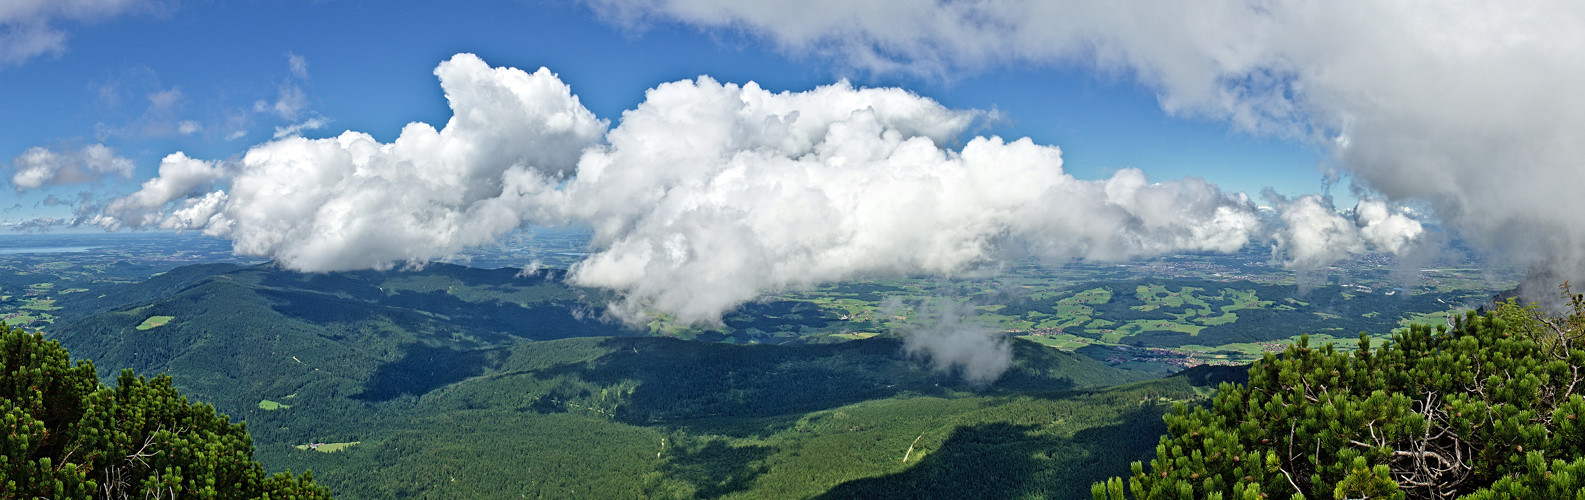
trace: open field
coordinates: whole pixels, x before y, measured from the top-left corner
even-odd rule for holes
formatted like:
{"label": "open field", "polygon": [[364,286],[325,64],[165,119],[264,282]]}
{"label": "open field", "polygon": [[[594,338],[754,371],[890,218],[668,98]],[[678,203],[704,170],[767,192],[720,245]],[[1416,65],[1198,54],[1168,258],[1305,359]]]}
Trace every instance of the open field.
{"label": "open field", "polygon": [[137,330],[143,331],[162,326],[164,326],[176,318],[173,316],[151,316],[134,328]]}
{"label": "open field", "polygon": [[260,401],[257,405],[259,409],[267,411],[273,411],[286,409],[290,409],[293,405],[279,403],[279,402],[266,399]]}
{"label": "open field", "polygon": [[360,444],[359,440],[350,442],[328,443],[315,443],[296,445],[295,448],[302,450],[312,450],[324,453],[332,453],[342,451]]}

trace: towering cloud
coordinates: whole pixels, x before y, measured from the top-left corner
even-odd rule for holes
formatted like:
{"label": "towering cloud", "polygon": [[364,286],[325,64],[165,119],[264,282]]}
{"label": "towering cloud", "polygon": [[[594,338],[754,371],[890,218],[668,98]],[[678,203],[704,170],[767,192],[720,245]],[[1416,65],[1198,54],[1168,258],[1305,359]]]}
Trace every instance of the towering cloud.
{"label": "towering cloud", "polygon": [[[1363,2],[1214,0],[1207,2],[1132,0],[1101,2],[1058,0],[948,2],[896,0],[869,2],[736,2],[725,0],[656,0],[633,2],[589,0],[598,13],[621,23],[680,22],[705,28],[742,30],[764,37],[790,52],[823,54],[854,67],[880,72],[908,72],[943,77],[1011,64],[1091,66],[1132,76],[1155,91],[1166,112],[1218,117],[1237,128],[1311,141],[1327,149],[1360,187],[1394,201],[1421,200],[1462,237],[1481,248],[1561,277],[1580,277],[1585,271],[1585,222],[1566,203],[1585,189],[1585,100],[1576,98],[1585,78],[1585,3],[1542,0],[1509,2],[1376,0]],[[1379,236],[1404,227],[1392,221],[1372,231]],[[1289,255],[1296,262],[1316,256]],[[1313,203],[1299,199],[1297,209]]]}
{"label": "towering cloud", "polygon": [[[1035,255],[1059,264],[1073,259],[1112,261],[1179,251],[1233,251],[1285,230],[1264,226],[1252,201],[1195,178],[1152,182],[1138,169],[1123,169],[1107,179],[1083,180],[1063,172],[1060,149],[1023,140],[964,136],[981,113],[951,109],[904,90],[856,88],[844,82],[801,92],[770,92],[752,83],[739,86],[704,77],[657,86],[612,129],[591,114],[553,73],[491,67],[463,53],[441,64],[435,71],[455,114],[442,129],[411,123],[389,144],[355,131],[324,139],[290,137],[255,146],[237,161],[206,162],[173,153],[140,192],[109,202],[97,224],[192,229],[232,239],[238,253],[270,257],[290,268],[308,271],[384,268],[408,261],[423,262],[491,241],[526,224],[578,223],[594,228],[593,254],[571,270],[575,282],[621,291],[614,311],[634,320],[655,309],[689,322],[715,322],[723,312],[765,293],[863,276],[923,273],[952,276],[992,270],[1011,255]],[[1378,201],[1355,211],[1352,221],[1301,198],[1295,222],[1343,220],[1324,230],[1344,235],[1317,239],[1296,228],[1285,241],[1294,265],[1318,266],[1369,248],[1397,252],[1419,229]],[[952,366],[984,365],[942,355],[931,354]]]}
{"label": "towering cloud", "polygon": [[[583,149],[600,141],[607,124],[582,107],[567,86],[545,68],[533,73],[509,68],[491,68],[472,54],[458,54],[435,69],[455,116],[440,130],[423,123],[410,123],[392,143],[380,143],[367,134],[350,131],[326,140],[290,137],[256,146],[229,167],[229,190],[218,190],[185,202],[162,223],[164,227],[195,229],[233,239],[238,253],[272,257],[293,270],[324,271],[389,267],[401,261],[421,262],[454,254],[464,248],[485,243],[528,222],[543,221],[553,213],[536,198],[553,189],[555,180],[571,171]],[[112,202],[106,214],[132,224],[116,207],[162,206],[174,200],[157,184],[168,179],[163,165],[160,179],[151,180],[142,192]],[[145,217],[136,224],[149,225],[156,220]]]}
{"label": "towering cloud", "polygon": [[1258,224],[1251,203],[1195,178],[1151,185],[1138,170],[1124,170],[1105,181],[1082,181],[1064,173],[1059,149],[1022,140],[976,137],[957,150],[947,147],[975,117],[898,89],[856,89],[844,83],[798,93],[770,93],[752,84],[740,87],[703,78],[659,86],[608,135],[609,145],[587,151],[565,193],[570,218],[593,225],[598,252],[573,270],[580,283],[626,291],[627,308],[656,307],[688,320],[713,320],[725,310],[767,291],[804,287],[865,274],[926,273],[951,276],[992,264],[1009,251],[1030,251],[1058,262],[1078,258],[1113,260],[1180,250],[1233,251],[1245,245]]}

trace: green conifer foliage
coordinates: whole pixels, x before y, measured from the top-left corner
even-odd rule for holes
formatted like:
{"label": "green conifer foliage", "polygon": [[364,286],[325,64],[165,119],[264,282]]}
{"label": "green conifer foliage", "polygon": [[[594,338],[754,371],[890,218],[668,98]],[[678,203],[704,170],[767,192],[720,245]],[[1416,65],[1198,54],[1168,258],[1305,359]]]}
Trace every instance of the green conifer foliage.
{"label": "green conifer foliage", "polygon": [[1392,341],[1376,349],[1362,333],[1357,352],[1341,352],[1329,345],[1314,348],[1305,336],[1280,355],[1269,354],[1251,366],[1248,386],[1224,384],[1209,407],[1178,406],[1165,418],[1168,428],[1148,469],[1136,462],[1127,481],[1117,478],[1093,486],[1095,499],[1309,498],[1585,498],[1585,427],[1580,424],[1585,411],[1585,297],[1572,294],[1573,312],[1554,316],[1508,301],[1486,316],[1466,315],[1451,328],[1416,325],[1397,333]]}
{"label": "green conifer foliage", "polygon": [[56,342],[0,323],[0,434],[0,499],[27,498],[247,498],[308,499],[329,498],[328,492],[314,483],[309,472],[299,477],[286,473],[269,476],[252,458],[252,444],[243,424],[234,424],[207,404],[191,404],[171,387],[171,379],[164,375],[148,379],[123,370],[115,388],[100,387],[91,361],[70,362],[68,353]]}

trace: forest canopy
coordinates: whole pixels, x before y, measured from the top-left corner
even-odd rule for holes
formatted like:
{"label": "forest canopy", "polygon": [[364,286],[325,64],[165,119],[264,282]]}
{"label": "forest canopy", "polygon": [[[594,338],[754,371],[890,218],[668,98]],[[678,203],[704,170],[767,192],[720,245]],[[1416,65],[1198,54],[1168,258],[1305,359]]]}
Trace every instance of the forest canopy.
{"label": "forest canopy", "polygon": [[1581,498],[1585,493],[1585,429],[1580,420],[1585,408],[1580,392],[1585,389],[1585,296],[1572,294],[1564,284],[1571,310],[1556,315],[1509,300],[1482,316],[1471,311],[1451,327],[1414,325],[1376,349],[1362,333],[1357,351],[1343,352],[1330,345],[1311,347],[1306,336],[1279,355],[1268,354],[1250,368],[1248,385],[1223,384],[1209,407],[1176,406],[1148,470],[1139,462],[1133,463],[1131,476],[1092,485],[1096,500],[1220,498]]}
{"label": "forest canopy", "polygon": [[208,404],[190,403],[173,388],[171,379],[163,374],[150,380],[123,369],[114,388],[100,385],[91,361],[70,362],[68,352],[54,341],[0,324],[0,408],[6,433],[0,439],[0,499],[27,498],[109,498],[148,497],[317,499],[330,497],[328,491],[314,483],[310,472],[297,477],[288,472],[268,475],[253,458],[252,442],[243,424],[234,424]]}

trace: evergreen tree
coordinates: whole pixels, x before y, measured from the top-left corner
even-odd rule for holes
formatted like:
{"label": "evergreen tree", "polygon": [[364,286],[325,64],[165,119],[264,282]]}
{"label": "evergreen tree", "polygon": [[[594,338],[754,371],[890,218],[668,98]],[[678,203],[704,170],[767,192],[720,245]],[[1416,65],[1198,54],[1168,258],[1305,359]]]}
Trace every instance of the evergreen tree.
{"label": "evergreen tree", "polygon": [[252,444],[243,424],[234,424],[207,404],[191,404],[172,387],[170,378],[163,375],[149,379],[122,370],[115,388],[102,387],[89,360],[71,364],[67,351],[54,341],[0,324],[0,426],[0,499],[25,498],[286,498],[305,499],[330,498],[327,490],[315,485],[309,472],[297,478],[288,472],[269,476],[253,458]]}
{"label": "evergreen tree", "polygon": [[[1331,346],[1311,347],[1306,336],[1279,356],[1268,354],[1251,367],[1248,386],[1223,384],[1209,408],[1175,407],[1148,471],[1137,461],[1126,484],[1127,495],[1143,499],[1234,498],[1500,498],[1585,498],[1585,430],[1580,419],[1585,413],[1585,296],[1571,295],[1573,311],[1553,316],[1510,301],[1483,317],[1469,312],[1452,329],[1415,324],[1377,350],[1362,333],[1358,351],[1342,353]],[[1091,486],[1097,500],[1125,498],[1125,480],[1117,478]]]}

